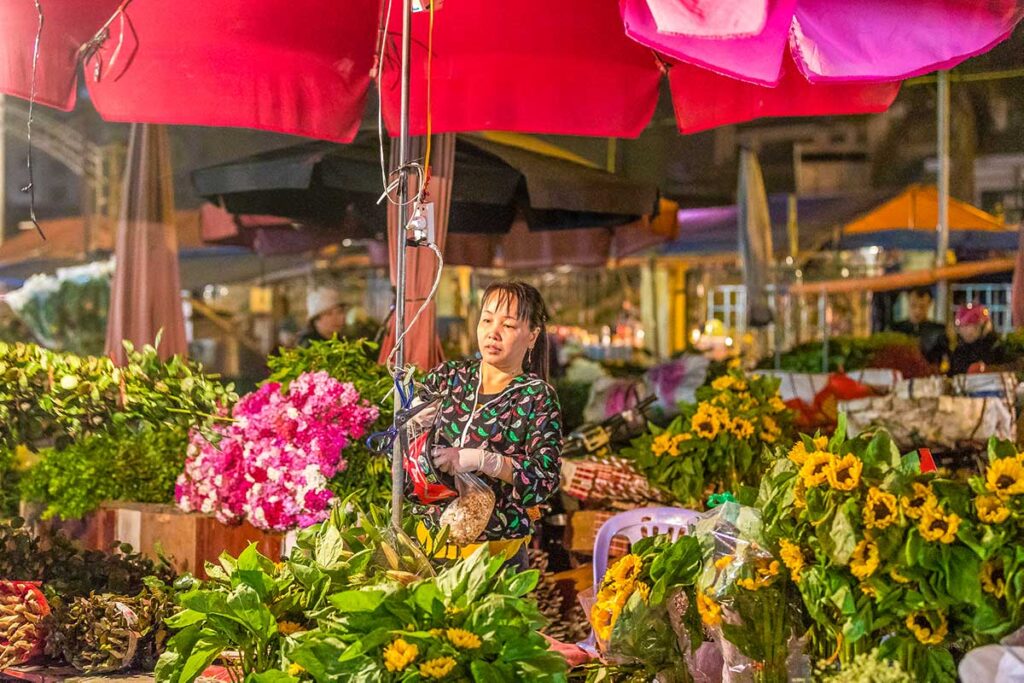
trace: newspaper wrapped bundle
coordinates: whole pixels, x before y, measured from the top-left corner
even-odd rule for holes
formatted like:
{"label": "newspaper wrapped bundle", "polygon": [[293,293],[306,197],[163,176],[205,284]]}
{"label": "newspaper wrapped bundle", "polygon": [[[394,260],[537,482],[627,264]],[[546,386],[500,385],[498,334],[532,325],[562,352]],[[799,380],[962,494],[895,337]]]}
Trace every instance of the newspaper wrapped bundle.
{"label": "newspaper wrapped bundle", "polygon": [[866,432],[884,429],[888,431],[899,448],[906,450],[924,447],[937,450],[951,450],[983,447],[990,437],[1007,440],[1015,439],[1016,422],[1012,405],[999,398],[977,398],[946,395],[916,398],[900,398],[897,394],[883,397],[873,397],[840,403],[840,409],[847,414],[848,433],[850,437]]}
{"label": "newspaper wrapped bundle", "polygon": [[646,477],[638,472],[630,460],[614,456],[605,458],[563,461],[562,472],[562,491],[586,504],[599,505],[664,503],[667,497],[650,485]]}
{"label": "newspaper wrapped bundle", "polygon": [[11,581],[0,581],[0,670],[27,663],[42,654],[45,640],[44,620],[50,611],[46,600],[37,582]]}

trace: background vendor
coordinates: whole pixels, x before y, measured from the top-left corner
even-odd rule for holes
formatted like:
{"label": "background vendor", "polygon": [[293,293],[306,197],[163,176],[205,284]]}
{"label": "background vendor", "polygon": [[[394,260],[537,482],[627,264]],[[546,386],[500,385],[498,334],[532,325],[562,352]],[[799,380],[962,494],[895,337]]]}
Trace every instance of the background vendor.
{"label": "background vendor", "polygon": [[308,346],[311,342],[328,340],[342,333],[346,325],[347,306],[343,303],[340,292],[331,288],[321,287],[311,289],[307,296],[307,310],[308,326],[299,339],[299,346]]}
{"label": "background vendor", "polygon": [[933,298],[931,289],[926,286],[908,291],[908,318],[893,324],[890,329],[895,332],[912,336],[918,339],[922,354],[929,363],[935,366],[939,366],[949,353],[949,341],[946,328],[943,324],[930,320]]}
{"label": "background vendor", "polygon": [[[493,283],[483,294],[477,334],[480,359],[448,362],[434,369],[423,383],[428,393],[442,397],[435,423],[435,439],[443,446],[434,450],[434,463],[448,474],[472,472],[481,476],[493,490],[497,502],[480,542],[489,541],[493,552],[503,552],[519,570],[528,567],[526,551],[538,507],[559,488],[562,422],[555,391],[547,382],[547,309],[539,291],[524,282]],[[436,528],[441,508],[426,508],[427,525]]]}
{"label": "background vendor", "polygon": [[958,307],[955,313],[955,326],[957,334],[957,345],[950,357],[949,375],[953,376],[970,372],[985,372],[988,366],[1004,363],[1006,359],[998,337],[993,328],[989,311],[986,307],[974,304],[967,304]]}

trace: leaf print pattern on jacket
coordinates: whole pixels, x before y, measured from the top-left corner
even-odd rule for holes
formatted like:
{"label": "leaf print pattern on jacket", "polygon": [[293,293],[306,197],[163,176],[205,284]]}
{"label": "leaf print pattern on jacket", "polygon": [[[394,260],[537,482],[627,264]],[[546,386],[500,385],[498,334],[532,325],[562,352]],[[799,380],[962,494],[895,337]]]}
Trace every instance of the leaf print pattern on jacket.
{"label": "leaf print pattern on jacket", "polygon": [[[515,378],[499,396],[478,409],[472,424],[468,424],[474,410],[480,375],[480,360],[448,361],[430,372],[424,382],[424,389],[431,394],[443,396],[435,426],[438,445],[459,446],[465,432],[464,448],[479,448],[511,457],[512,465],[512,484],[481,475],[495,493],[496,505],[483,536],[488,540],[519,538],[532,534],[532,528],[526,509],[542,504],[558,489],[560,478],[560,457],[562,445],[562,423],[560,409],[554,389],[534,374],[525,374]],[[416,510],[426,517],[429,526],[436,527],[442,507],[432,506]]]}

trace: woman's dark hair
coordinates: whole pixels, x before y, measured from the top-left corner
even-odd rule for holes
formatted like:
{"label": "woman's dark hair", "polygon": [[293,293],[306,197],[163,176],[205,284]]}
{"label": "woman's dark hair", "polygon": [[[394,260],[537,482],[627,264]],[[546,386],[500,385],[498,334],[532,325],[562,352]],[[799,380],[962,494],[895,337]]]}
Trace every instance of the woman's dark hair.
{"label": "woman's dark hair", "polygon": [[528,324],[531,330],[540,330],[533,350],[523,359],[523,369],[536,374],[546,381],[549,375],[549,343],[546,326],[548,319],[548,311],[542,296],[536,288],[525,282],[515,280],[494,282],[486,288],[481,299],[481,306],[495,296],[495,303],[510,310],[515,303],[517,319]]}

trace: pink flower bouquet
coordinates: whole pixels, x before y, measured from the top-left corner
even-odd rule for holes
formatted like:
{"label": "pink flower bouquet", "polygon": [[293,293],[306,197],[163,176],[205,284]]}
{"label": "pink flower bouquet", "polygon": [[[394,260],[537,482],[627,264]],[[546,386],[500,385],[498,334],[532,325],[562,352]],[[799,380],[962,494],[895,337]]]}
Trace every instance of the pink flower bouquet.
{"label": "pink flower bouquet", "polygon": [[365,403],[351,384],[339,382],[324,371],[300,375],[283,393],[279,383],[269,383],[242,398],[231,411],[232,421],[213,427],[213,434],[192,433],[185,468],[176,483],[175,496],[180,509],[212,514],[225,523],[249,522],[259,529],[278,531],[305,527],[325,519],[334,497],[327,484],[334,475],[347,467],[341,451],[354,439],[362,438],[368,426],[378,418],[378,409]]}

